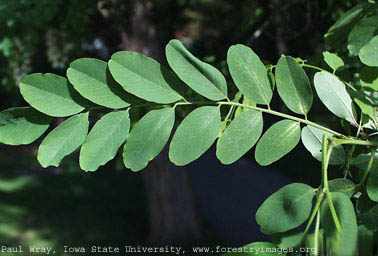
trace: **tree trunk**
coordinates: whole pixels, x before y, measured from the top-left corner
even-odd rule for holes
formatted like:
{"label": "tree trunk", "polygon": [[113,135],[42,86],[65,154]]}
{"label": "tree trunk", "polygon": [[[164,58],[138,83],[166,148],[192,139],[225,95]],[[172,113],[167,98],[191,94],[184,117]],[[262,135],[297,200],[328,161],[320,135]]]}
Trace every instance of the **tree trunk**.
{"label": "tree trunk", "polygon": [[[200,226],[196,211],[193,193],[188,176],[188,169],[184,167],[177,167],[169,162],[167,148],[158,157],[151,162],[149,166],[144,172],[144,176],[148,201],[149,213],[149,221],[150,233],[148,239],[151,243],[162,244],[177,241],[183,241],[190,243],[199,239],[200,233]],[[136,0],[133,3],[129,21],[129,26],[122,34],[123,48],[126,50],[136,51],[153,58],[162,63],[164,59],[164,46],[158,39],[156,33],[156,28],[151,21],[152,13],[151,14],[152,3],[148,1]]]}

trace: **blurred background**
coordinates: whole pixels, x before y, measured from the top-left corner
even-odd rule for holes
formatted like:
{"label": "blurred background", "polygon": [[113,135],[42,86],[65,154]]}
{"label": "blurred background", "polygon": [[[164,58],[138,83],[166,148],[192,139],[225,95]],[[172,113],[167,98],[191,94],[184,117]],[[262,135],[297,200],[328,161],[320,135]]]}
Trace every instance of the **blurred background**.
{"label": "blurred background", "polygon": [[[319,163],[300,145],[285,158],[267,168],[258,167],[253,158],[253,150],[232,166],[222,166],[217,159],[213,148],[199,160],[186,167],[178,168],[169,163],[166,150],[142,172],[132,173],[124,168],[120,156],[94,173],[85,173],[79,169],[77,152],[64,159],[61,167],[44,169],[37,162],[36,156],[40,140],[30,145],[16,147],[0,145],[0,245],[15,246],[41,245],[55,247],[57,255],[64,255],[61,249],[64,245],[75,246],[172,245],[189,246],[239,246],[259,240],[267,241],[271,238],[261,235],[254,218],[255,211],[268,195],[289,182],[298,181],[317,186],[320,178]],[[140,52],[165,64],[164,49],[170,39],[177,38],[183,41],[193,54],[222,70],[232,88],[232,84],[225,60],[228,48],[233,44],[240,43],[250,46],[266,64],[275,64],[281,54],[302,58],[315,65],[325,66],[322,60],[322,51],[331,48],[324,43],[323,36],[340,15],[361,1],[335,0],[293,0],[289,1],[269,0],[39,0],[0,0],[0,111],[13,106],[27,106],[20,95],[18,85],[23,76],[35,72],[64,74],[70,62],[80,57],[93,57],[106,60],[116,51],[127,50]],[[325,115],[325,109],[316,98],[309,119],[336,125],[334,117]],[[273,98],[272,108],[281,111],[286,111],[285,105],[277,98]],[[265,129],[278,120],[269,116],[263,116],[267,120]],[[62,121],[58,119],[55,125]]]}

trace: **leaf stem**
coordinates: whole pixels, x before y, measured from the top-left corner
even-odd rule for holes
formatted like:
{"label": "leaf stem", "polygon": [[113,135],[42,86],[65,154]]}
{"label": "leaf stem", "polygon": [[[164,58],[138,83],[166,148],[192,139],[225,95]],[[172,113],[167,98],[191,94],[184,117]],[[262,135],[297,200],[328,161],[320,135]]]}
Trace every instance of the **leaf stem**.
{"label": "leaf stem", "polygon": [[315,228],[314,237],[314,244],[315,252],[315,256],[318,256],[319,254],[319,237],[320,221],[320,208],[317,212]]}
{"label": "leaf stem", "polygon": [[324,197],[324,193],[323,191],[319,191],[318,195],[317,200],[314,207],[308,222],[304,231],[304,235],[303,240],[304,238],[308,232],[316,215],[316,214],[320,208],[322,202]]}
{"label": "leaf stem", "polygon": [[337,215],[334,205],[332,201],[331,194],[329,190],[328,181],[328,166],[330,157],[334,146],[333,143],[329,144],[328,137],[325,133],[323,136],[322,151],[322,164],[323,184],[323,188],[326,194],[326,196],[329,206],[332,217],[333,218],[336,229],[339,234],[342,234],[342,230]]}

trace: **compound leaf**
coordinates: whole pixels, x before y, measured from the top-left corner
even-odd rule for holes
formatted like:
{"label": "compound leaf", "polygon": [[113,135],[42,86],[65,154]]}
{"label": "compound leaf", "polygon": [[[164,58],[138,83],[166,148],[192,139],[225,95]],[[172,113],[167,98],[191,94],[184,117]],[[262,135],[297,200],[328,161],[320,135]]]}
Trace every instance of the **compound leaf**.
{"label": "compound leaf", "polygon": [[148,162],[158,155],[162,151],[170,136],[175,121],[174,108],[164,108],[162,109],[150,111],[139,120],[132,129],[126,141],[123,153],[123,158],[125,166],[133,171],[138,171],[143,169],[147,166]]}
{"label": "compound leaf", "polygon": [[338,233],[333,220],[329,206],[328,201],[324,201],[321,208],[321,224],[324,230],[327,242],[327,251],[329,251],[333,254],[338,255],[353,256],[356,249],[357,239],[357,226],[356,217],[353,205],[348,196],[343,193],[339,192],[332,192],[331,196],[341,228],[341,234]]}
{"label": "compound leaf", "polygon": [[225,78],[219,70],[209,64],[203,62],[197,58],[185,48],[181,41],[177,40],[171,40],[166,47],[166,55],[169,65],[180,78],[184,82],[195,91],[205,97],[211,100],[221,100],[227,98],[227,84]]}
{"label": "compound leaf", "polygon": [[309,216],[311,212],[313,199],[315,195],[315,190],[311,187],[305,184],[299,183],[293,183],[283,187],[266,199],[256,212],[256,220],[264,234],[271,234],[285,232],[301,225]]}
{"label": "compound leaf", "polygon": [[259,138],[262,132],[263,126],[263,120],[261,112],[253,110],[248,110],[241,113],[234,119],[223,133],[217,143],[217,147],[216,154],[219,160],[224,164],[231,164],[239,159],[252,148]]}
{"label": "compound leaf", "polygon": [[81,148],[79,161],[81,169],[88,171],[93,171],[97,170],[99,166],[103,165],[114,158],[120,146],[126,139],[128,135],[130,126],[129,113],[127,109],[126,111],[111,112],[105,115],[98,121],[96,123],[89,133]]}
{"label": "compound leaf", "polygon": [[87,136],[89,123],[88,118],[88,113],[83,113],[71,117],[62,123],[49,133],[44,139],[39,147],[38,154],[37,158],[41,165],[45,168],[49,166],[58,166],[63,158],[81,146]]}
{"label": "compound leaf", "polygon": [[131,105],[126,101],[125,93],[112,77],[108,69],[107,63],[101,60],[90,58],[82,58],[72,61],[67,71],[67,76],[70,82],[77,91],[85,98],[99,105],[111,108],[122,108]]}
{"label": "compound leaf", "polygon": [[317,72],[314,77],[314,85],[317,93],[320,99],[323,103],[331,112],[337,116],[346,120],[352,123],[356,123],[355,118],[353,113],[352,102],[351,98],[347,92],[344,84],[335,76],[327,72],[323,71],[321,72]]}
{"label": "compound leaf", "polygon": [[164,104],[175,102],[183,98],[170,87],[181,83],[181,81],[169,70],[153,59],[135,52],[125,51],[121,51],[112,55],[111,59],[109,62],[109,70],[116,81],[128,92],[148,101]]}
{"label": "compound leaf", "polygon": [[258,56],[254,53],[252,49],[246,46],[238,44],[239,45],[234,45],[229,48],[227,56],[227,61],[231,75],[236,85],[243,95],[255,102],[259,104],[263,104],[267,105],[270,103],[272,96],[272,91],[268,77],[266,68]]}
{"label": "compound leaf", "polygon": [[264,166],[268,165],[278,160],[285,155],[291,151],[298,143],[301,135],[300,124],[297,122],[289,120],[282,120],[272,125],[265,133],[257,144],[255,154],[256,161],[261,165]]}
{"label": "compound leaf", "polygon": [[80,100],[80,96],[72,87],[68,82],[66,78],[50,73],[44,74],[38,73],[34,73],[23,78],[20,85],[20,91],[25,100],[34,108],[41,112],[54,117],[63,117],[72,115],[80,112],[84,109],[83,104]]}
{"label": "compound leaf", "polygon": [[276,71],[276,84],[278,92],[280,96],[288,108],[294,112],[298,114],[307,114],[311,107],[313,100],[313,96],[310,85],[310,82],[305,72],[295,59],[289,56],[281,56],[277,64]]}
{"label": "compound leaf", "polygon": [[[311,153],[314,158],[320,161],[322,160],[322,152],[321,154],[322,146],[322,139],[324,134],[326,134],[332,138],[332,134],[315,127],[311,126],[305,126],[302,130],[301,137],[303,144],[307,150]],[[339,165],[344,164],[346,159],[346,155],[342,145],[336,145],[333,149],[330,159],[329,164],[332,165]]]}
{"label": "compound leaf", "polygon": [[362,47],[359,53],[359,57],[362,63],[363,63],[368,66],[371,66],[378,67],[378,34],[377,36],[373,37],[367,44]]}
{"label": "compound leaf", "polygon": [[43,114],[29,107],[20,107],[16,108],[11,108],[0,112],[0,142],[5,144],[12,145],[19,145],[30,144],[36,140],[47,130],[52,119],[50,117]]}
{"label": "compound leaf", "polygon": [[218,107],[212,106],[205,106],[196,109],[189,114],[181,123],[178,127],[172,139],[169,150],[169,159],[175,164],[179,166],[185,165],[195,160],[208,150],[218,136],[221,126],[220,111]]}

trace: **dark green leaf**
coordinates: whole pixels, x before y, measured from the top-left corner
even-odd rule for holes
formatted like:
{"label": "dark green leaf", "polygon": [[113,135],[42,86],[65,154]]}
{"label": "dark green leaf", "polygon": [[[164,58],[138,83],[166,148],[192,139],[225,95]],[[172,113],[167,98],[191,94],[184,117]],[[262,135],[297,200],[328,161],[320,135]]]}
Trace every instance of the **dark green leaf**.
{"label": "dark green leaf", "polygon": [[378,167],[375,162],[375,165],[370,171],[367,182],[366,186],[366,190],[368,195],[370,199],[376,202],[378,202]]}
{"label": "dark green leaf", "polygon": [[265,166],[270,164],[278,160],[285,155],[291,151],[298,143],[301,135],[300,124],[297,122],[289,120],[283,120],[274,124],[267,130],[258,143],[256,148],[255,155],[256,160],[260,165]]}
{"label": "dark green leaf", "polygon": [[368,230],[365,226],[361,225],[359,225],[358,228],[358,255],[360,255],[373,256],[374,246],[374,232],[370,230]]}
{"label": "dark green leaf", "polygon": [[175,164],[179,166],[185,165],[197,159],[210,148],[218,136],[221,126],[220,111],[218,107],[210,106],[205,106],[196,109],[189,114],[181,123],[178,127],[171,142],[169,150],[169,159]]}
{"label": "dark green leaf", "polygon": [[352,197],[355,191],[356,184],[351,181],[351,180],[343,178],[339,178],[335,179],[329,180],[329,188],[331,192],[339,192],[343,193],[349,197],[349,198]]}
{"label": "dark green leaf", "polygon": [[366,228],[370,230],[377,231],[378,229],[378,205],[377,203],[370,200],[366,194],[362,194],[358,199],[357,204],[357,210],[358,216],[361,222]]}
{"label": "dark green leaf", "polygon": [[256,213],[256,220],[264,234],[271,234],[285,232],[301,225],[310,215],[312,207],[312,201],[315,195],[315,190],[311,187],[305,184],[297,183],[292,183],[280,189],[265,200]]}

